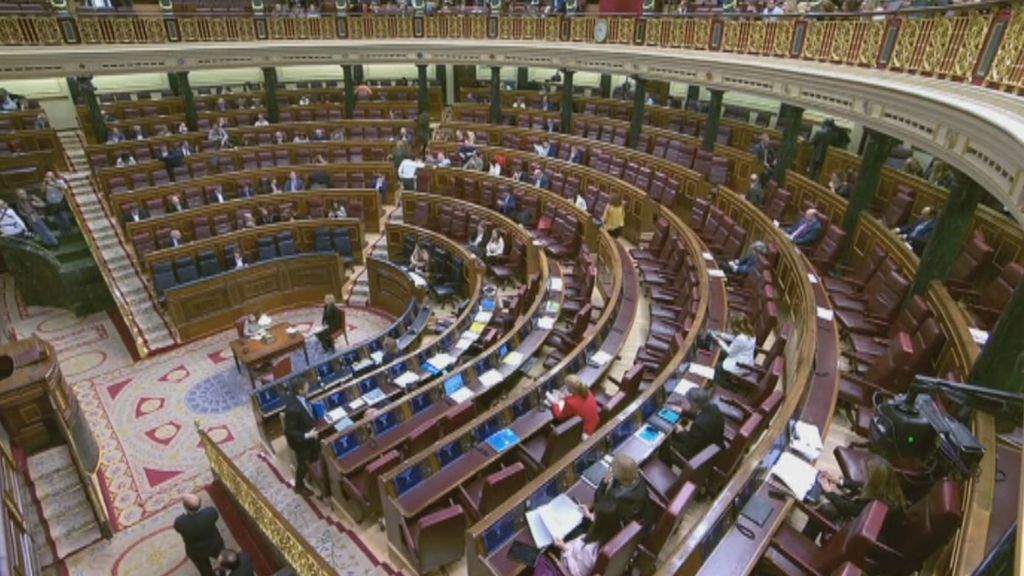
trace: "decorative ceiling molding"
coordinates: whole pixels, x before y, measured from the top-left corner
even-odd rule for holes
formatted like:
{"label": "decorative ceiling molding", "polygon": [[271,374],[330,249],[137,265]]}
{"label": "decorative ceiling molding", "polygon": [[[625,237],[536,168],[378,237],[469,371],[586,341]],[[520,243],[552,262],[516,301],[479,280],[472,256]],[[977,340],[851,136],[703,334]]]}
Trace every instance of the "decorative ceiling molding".
{"label": "decorative ceiling molding", "polygon": [[541,42],[436,40],[418,39],[385,41],[296,41],[171,45],[80,46],[5,50],[0,56],[0,77],[52,77],[56,75],[112,74],[275,65],[378,63],[461,64],[550,67],[599,72],[618,72],[764,96],[843,117],[891,135],[943,159],[976,180],[1008,207],[1018,222],[1024,222],[1024,122],[1024,98],[977,87],[918,76],[814,62],[723,53],[636,46]]}

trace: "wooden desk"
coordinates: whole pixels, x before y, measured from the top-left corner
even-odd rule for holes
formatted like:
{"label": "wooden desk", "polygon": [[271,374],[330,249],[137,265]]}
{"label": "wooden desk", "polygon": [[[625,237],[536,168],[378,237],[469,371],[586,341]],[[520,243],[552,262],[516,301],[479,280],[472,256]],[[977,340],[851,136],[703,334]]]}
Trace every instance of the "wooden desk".
{"label": "wooden desk", "polygon": [[277,323],[270,328],[271,340],[266,342],[245,337],[234,340],[230,344],[235,360],[237,370],[241,373],[243,365],[254,387],[256,382],[256,367],[301,348],[304,352],[307,365],[309,361],[308,350],[305,346],[305,339],[303,333],[299,332],[292,334],[286,333],[292,326],[288,323]]}
{"label": "wooden desk", "polygon": [[786,518],[794,503],[794,499],[787,495],[781,499],[772,498],[769,494],[769,484],[765,481],[752,496],[751,501],[762,499],[772,505],[772,512],[764,526],[759,526],[742,515],[738,516],[735,523],[726,533],[706,560],[698,573],[699,576],[714,576],[725,574],[738,576],[752,573],[761,557],[770,544],[773,536]]}

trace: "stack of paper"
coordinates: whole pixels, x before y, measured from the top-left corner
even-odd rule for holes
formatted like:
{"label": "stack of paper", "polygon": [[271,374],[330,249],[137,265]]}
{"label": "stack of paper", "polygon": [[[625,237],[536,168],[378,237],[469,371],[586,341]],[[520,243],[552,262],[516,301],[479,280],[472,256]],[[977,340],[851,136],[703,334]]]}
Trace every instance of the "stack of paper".
{"label": "stack of paper", "polygon": [[556,321],[556,318],[552,316],[545,316],[538,319],[537,324],[538,329],[545,330],[549,330],[553,329]]}
{"label": "stack of paper", "polygon": [[468,331],[463,332],[459,339],[464,339],[472,341],[476,341],[480,337],[479,333],[475,332],[471,330],[466,330]]}
{"label": "stack of paper", "polygon": [[489,323],[492,318],[493,314],[494,313],[482,311],[478,312],[474,318],[474,323],[481,323],[485,324]]}
{"label": "stack of paper", "polygon": [[558,278],[551,278],[549,281],[549,289],[555,292],[559,292],[563,290],[564,285],[563,281],[560,277]]}
{"label": "stack of paper", "polygon": [[427,286],[427,282],[422,276],[418,274],[413,272],[409,272],[409,275],[413,282],[415,287],[419,288],[423,288]]}
{"label": "stack of paper", "polygon": [[411,371],[407,371],[394,379],[393,383],[403,388],[404,389],[420,380],[420,376],[418,373]]}
{"label": "stack of paper", "polygon": [[361,397],[356,399],[349,403],[348,408],[353,411],[361,408],[368,403],[366,401],[364,398]]}
{"label": "stack of paper", "polygon": [[816,284],[818,283],[818,279],[816,275],[812,273],[808,273],[808,278],[810,283],[812,284]]}
{"label": "stack of paper", "polygon": [[374,360],[368,358],[366,359],[362,359],[352,365],[351,367],[354,372],[358,372],[368,368],[375,364]]}
{"label": "stack of paper", "polygon": [[793,494],[798,500],[803,500],[814,486],[817,480],[818,471],[812,466],[791,453],[785,451],[772,468],[769,474],[782,482]]}
{"label": "stack of paper", "polygon": [[834,313],[832,309],[821,307],[817,307],[817,317],[822,320],[827,321],[832,321],[834,318]]}
{"label": "stack of paper", "polygon": [[346,416],[334,423],[334,429],[337,431],[341,431],[353,425],[355,423],[348,417]]}
{"label": "stack of paper", "polygon": [[711,253],[707,252],[702,252],[702,256],[704,260],[709,261],[714,261],[714,257]]}
{"label": "stack of paper", "polygon": [[333,422],[338,421],[347,416],[347,412],[344,407],[338,407],[326,413],[326,418],[329,422]]}
{"label": "stack of paper", "polygon": [[613,359],[613,356],[602,350],[599,350],[588,359],[587,363],[593,366],[598,368],[602,367],[608,363],[609,361]]}
{"label": "stack of paper", "polygon": [[464,352],[469,349],[472,345],[476,339],[467,339],[463,338],[458,341],[454,347],[454,351],[460,354]]}
{"label": "stack of paper", "polygon": [[818,428],[815,426],[802,421],[797,421],[793,423],[789,447],[790,449],[811,461],[816,460],[820,455],[823,448],[823,443]]}
{"label": "stack of paper", "polygon": [[361,399],[365,400],[368,405],[372,405],[377,403],[385,399],[384,393],[379,389],[374,389],[369,392],[363,395]]}
{"label": "stack of paper", "polygon": [[517,366],[521,364],[524,358],[523,354],[517,351],[512,351],[505,356],[502,360],[503,364],[511,366]]}
{"label": "stack of paper", "polygon": [[699,364],[693,363],[689,367],[689,372],[699,377],[710,380],[714,379],[715,373],[715,368],[710,367]]}
{"label": "stack of paper", "polygon": [[491,387],[505,379],[505,377],[501,375],[501,372],[492,368],[492,369],[485,372],[479,376],[480,384],[487,388]]}
{"label": "stack of paper", "polygon": [[986,331],[975,328],[969,328],[970,332],[975,343],[981,346],[985,345],[990,334]]}
{"label": "stack of paper", "polygon": [[708,270],[708,276],[712,278],[725,278],[725,273],[721,269],[713,268]]}
{"label": "stack of paper", "polygon": [[687,391],[693,388],[698,388],[699,385],[689,380],[684,378],[680,378],[676,383],[674,387],[671,391],[672,393],[681,395],[685,395]]}
{"label": "stack of paper", "polygon": [[428,363],[439,371],[443,371],[455,362],[455,358],[446,353],[440,353],[427,360]]}
{"label": "stack of paper", "polygon": [[555,538],[564,540],[568,534],[581,524],[583,516],[577,504],[565,494],[561,494],[545,505],[526,513],[527,520],[535,545],[539,548],[545,548],[553,544]]}
{"label": "stack of paper", "polygon": [[382,363],[384,354],[381,350],[370,353],[370,357],[375,364],[379,365]]}
{"label": "stack of paper", "polygon": [[487,324],[479,322],[475,322],[470,326],[470,331],[474,333],[479,334],[485,329],[486,325]]}
{"label": "stack of paper", "polygon": [[462,387],[447,396],[457,403],[461,403],[467,401],[473,397],[473,392],[467,387]]}

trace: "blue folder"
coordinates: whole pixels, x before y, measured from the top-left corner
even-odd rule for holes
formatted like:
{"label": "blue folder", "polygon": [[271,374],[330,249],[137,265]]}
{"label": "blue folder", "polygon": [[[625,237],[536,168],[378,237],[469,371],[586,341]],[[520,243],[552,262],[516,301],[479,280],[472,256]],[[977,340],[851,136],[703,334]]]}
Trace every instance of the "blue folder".
{"label": "blue folder", "polygon": [[662,408],[657,414],[661,419],[673,425],[677,424],[681,418],[681,414],[672,410],[666,408]]}
{"label": "blue folder", "polygon": [[511,430],[506,428],[497,432],[486,439],[486,442],[496,451],[500,453],[514,446],[520,442],[520,438]]}

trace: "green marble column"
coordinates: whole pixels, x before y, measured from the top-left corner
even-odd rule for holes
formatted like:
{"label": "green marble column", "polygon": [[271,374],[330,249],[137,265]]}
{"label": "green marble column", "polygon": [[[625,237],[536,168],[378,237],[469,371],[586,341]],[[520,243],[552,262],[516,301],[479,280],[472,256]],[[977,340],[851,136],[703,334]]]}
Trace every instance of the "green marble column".
{"label": "green marble column", "polygon": [[279,105],[276,92],[278,83],[277,80],[276,68],[272,67],[262,67],[264,82],[264,90],[266,99],[268,120],[273,123],[279,122]]}
{"label": "green marble column", "polygon": [[490,93],[490,122],[493,124],[501,124],[501,87],[500,74],[501,68],[497,66],[491,66]]}
{"label": "green marble column", "polygon": [[523,90],[527,89],[527,85],[529,82],[529,69],[526,67],[518,67],[517,69],[516,90]]}
{"label": "green marble column", "polygon": [[562,70],[563,79],[562,98],[560,106],[561,118],[561,131],[565,134],[572,134],[573,100],[573,78],[574,72],[571,70]]}
{"label": "green marble column", "polygon": [[773,173],[773,178],[780,186],[784,184],[787,172],[792,166],[795,160],[798,141],[804,109],[800,107],[783,104],[780,110],[779,121],[776,128],[783,131],[783,137]]}
{"label": "green marble column", "polygon": [[353,65],[342,65],[343,76],[344,96],[344,117],[350,120],[353,116],[355,107],[355,84],[353,76]]}
{"label": "green marble column", "polygon": [[427,74],[427,65],[420,63],[417,67],[417,83],[418,105],[418,115],[429,115],[429,94],[428,92],[429,86]]}
{"label": "green marble column", "polygon": [[191,132],[197,130],[198,118],[195,102],[194,94],[191,88],[187,71],[168,73],[169,82],[172,92],[177,96],[181,97],[184,104],[185,120],[186,124]]}
{"label": "green marble column", "polygon": [[441,88],[442,98],[442,108],[450,104],[447,82],[447,65],[437,64],[439,65],[435,65],[435,76]]}
{"label": "green marble column", "polygon": [[684,104],[684,109],[687,110],[698,111],[699,109],[700,86],[696,85],[688,85],[687,89],[686,100]]}
{"label": "green marble column", "polygon": [[850,196],[847,209],[843,219],[842,227],[851,241],[846,243],[845,254],[852,248],[855,231],[862,211],[869,209],[880,181],[882,170],[892,148],[896,142],[893,138],[881,133],[870,130],[866,134],[868,139],[862,156],[862,160],[859,168],[857,181]]}
{"label": "green marble column", "polygon": [[709,90],[711,95],[707,115],[707,120],[704,127],[703,136],[702,149],[709,152],[713,151],[717,140],[722,112],[724,91],[723,90]]}
{"label": "green marble column", "polygon": [[956,183],[950,193],[944,206],[935,208],[940,210],[933,235],[923,251],[908,297],[917,294],[924,294],[932,280],[945,281],[951,272],[954,264],[963,247],[970,238],[976,208],[985,192],[983,188],[965,175],[957,173]]}
{"label": "green marble column", "polygon": [[363,83],[365,79],[365,70],[363,65],[353,65],[353,75],[354,81],[357,85]]}
{"label": "green marble column", "polygon": [[599,84],[600,96],[603,98],[610,98],[612,93],[612,76],[609,74],[602,74],[600,77],[600,86]]}
{"label": "green marble column", "polygon": [[975,362],[968,381],[972,384],[1015,393],[1024,393],[1024,337],[1021,337],[1021,327],[1024,323],[1024,285],[1018,285],[1015,290],[1013,296],[1006,307]]}
{"label": "green marble column", "polygon": [[83,99],[86,106],[87,106],[90,122],[93,128],[93,135],[97,143],[105,143],[107,139],[107,129],[103,114],[94,90],[88,88],[79,83],[78,79],[73,77],[67,77],[67,81],[70,93],[77,106],[79,98]]}
{"label": "green marble column", "polygon": [[632,148],[636,148],[639,143],[644,121],[644,117],[646,96],[646,80],[639,77],[634,77],[634,96],[633,107],[630,126],[626,145]]}

